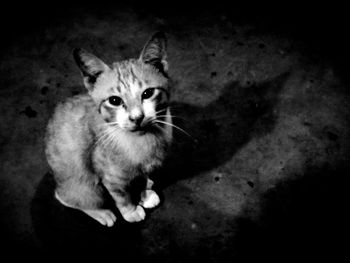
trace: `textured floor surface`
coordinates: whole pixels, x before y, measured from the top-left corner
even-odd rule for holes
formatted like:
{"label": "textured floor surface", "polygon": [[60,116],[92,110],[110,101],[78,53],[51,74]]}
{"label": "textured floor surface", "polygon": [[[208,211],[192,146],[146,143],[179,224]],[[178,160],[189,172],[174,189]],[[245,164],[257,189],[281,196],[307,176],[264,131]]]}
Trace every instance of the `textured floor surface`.
{"label": "textured floor surface", "polygon": [[[5,243],[4,250],[52,251],[58,255],[68,251],[74,251],[88,256],[90,252],[113,255],[117,258],[124,256],[159,262],[230,262],[234,260],[299,258],[305,255],[312,257],[334,256],[344,253],[341,239],[344,234],[347,204],[346,173],[348,167],[350,147],[349,129],[350,109],[348,82],[343,76],[344,64],[337,64],[339,51],[317,50],[318,45],[306,46],[309,40],[285,33],[292,28],[262,27],[259,21],[246,19],[223,10],[212,13],[207,10],[194,16],[191,12],[174,15],[155,10],[110,7],[102,9],[63,9],[67,13],[44,17],[49,23],[18,27],[7,31],[11,36],[2,49],[0,65],[0,159],[0,211],[1,237]],[[172,83],[172,106],[176,124],[188,132],[191,137],[176,131],[173,151],[164,169],[154,176],[162,201],[161,206],[149,212],[145,221],[138,224],[127,224],[119,217],[115,228],[106,228],[77,211],[62,206],[53,199],[54,183],[48,169],[43,150],[43,138],[46,124],[57,102],[84,91],[80,74],[73,60],[71,52],[74,47],[83,47],[109,63],[131,57],[137,57],[148,37],[157,30],[165,30],[168,37],[168,54]]]}

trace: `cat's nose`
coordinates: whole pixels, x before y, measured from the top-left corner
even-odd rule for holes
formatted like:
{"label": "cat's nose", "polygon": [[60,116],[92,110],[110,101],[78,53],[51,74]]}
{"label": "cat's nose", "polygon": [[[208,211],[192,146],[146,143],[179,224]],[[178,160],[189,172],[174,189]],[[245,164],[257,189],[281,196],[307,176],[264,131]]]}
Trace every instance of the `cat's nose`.
{"label": "cat's nose", "polygon": [[141,123],[144,118],[144,115],[142,111],[138,110],[135,110],[131,112],[129,116],[129,120],[134,123],[138,125]]}
{"label": "cat's nose", "polygon": [[144,118],[144,114],[139,114],[141,115],[131,116],[130,114],[129,119],[130,121],[138,125],[141,123]]}

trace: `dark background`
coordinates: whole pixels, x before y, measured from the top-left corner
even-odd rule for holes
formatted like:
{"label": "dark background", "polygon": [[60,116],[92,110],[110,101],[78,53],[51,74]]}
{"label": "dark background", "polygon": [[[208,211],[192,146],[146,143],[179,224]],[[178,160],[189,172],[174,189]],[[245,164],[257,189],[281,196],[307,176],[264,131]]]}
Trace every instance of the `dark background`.
{"label": "dark background", "polygon": [[348,53],[348,27],[349,17],[347,11],[346,4],[337,1],[333,2],[293,1],[285,1],[281,3],[249,1],[218,1],[214,2],[184,1],[173,1],[169,2],[159,1],[148,2],[144,1],[102,1],[98,3],[93,1],[34,1],[29,3],[24,1],[3,4],[1,11],[1,27],[3,36],[2,45],[9,45],[19,34],[34,32],[64,20],[73,19],[84,12],[92,12],[101,16],[110,14],[121,8],[131,8],[140,13],[153,14],[162,14],[179,20],[204,15],[208,16],[208,21],[219,14],[225,13],[233,21],[238,24],[252,23],[263,32],[274,33],[302,40],[312,50],[319,51],[329,59],[344,63]]}

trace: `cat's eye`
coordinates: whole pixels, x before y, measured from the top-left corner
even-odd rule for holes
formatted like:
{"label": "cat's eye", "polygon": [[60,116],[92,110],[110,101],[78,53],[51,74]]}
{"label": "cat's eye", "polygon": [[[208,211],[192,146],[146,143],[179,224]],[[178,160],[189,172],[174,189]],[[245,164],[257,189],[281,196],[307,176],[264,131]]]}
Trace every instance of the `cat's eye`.
{"label": "cat's eye", "polygon": [[117,96],[111,96],[110,98],[109,96],[108,102],[113,106],[119,106],[123,104],[123,100],[119,97]]}
{"label": "cat's eye", "polygon": [[142,94],[142,99],[148,99],[152,97],[155,92],[155,88],[149,88],[145,90]]}

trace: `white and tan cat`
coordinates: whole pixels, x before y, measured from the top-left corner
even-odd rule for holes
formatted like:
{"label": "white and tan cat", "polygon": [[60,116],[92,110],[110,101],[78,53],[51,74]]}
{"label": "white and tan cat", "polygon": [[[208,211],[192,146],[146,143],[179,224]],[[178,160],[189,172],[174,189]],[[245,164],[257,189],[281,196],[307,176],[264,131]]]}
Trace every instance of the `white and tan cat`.
{"label": "white and tan cat", "polygon": [[[153,208],[159,204],[159,197],[151,188],[153,183],[147,176],[161,166],[172,140],[172,124],[170,112],[168,105],[169,95],[166,54],[166,40],[164,34],[157,33],[152,36],[143,49],[139,58],[122,61],[109,66],[93,55],[81,49],[77,49],[73,51],[74,58],[82,73],[84,83],[87,89],[87,94],[77,95],[58,105],[48,125],[46,137],[46,154],[48,162],[53,172],[57,185],[55,196],[63,205],[83,211],[103,225],[112,226],[117,218],[111,210],[103,208],[104,198],[106,191],[110,194],[124,219],[129,222],[135,222],[143,220],[145,216],[144,208]],[[137,194],[136,203],[131,191],[132,186],[135,181],[141,182],[141,190]]]}

